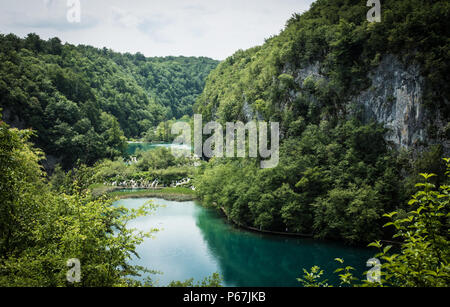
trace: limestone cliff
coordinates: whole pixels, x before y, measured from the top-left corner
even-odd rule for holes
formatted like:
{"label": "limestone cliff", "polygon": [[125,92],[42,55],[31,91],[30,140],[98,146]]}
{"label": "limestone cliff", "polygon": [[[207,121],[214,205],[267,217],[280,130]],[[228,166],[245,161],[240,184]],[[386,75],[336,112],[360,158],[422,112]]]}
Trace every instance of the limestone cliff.
{"label": "limestone cliff", "polygon": [[383,124],[390,129],[388,140],[399,146],[408,148],[416,144],[424,142],[427,138],[426,126],[432,120],[427,117],[426,109],[423,107],[424,79],[420,74],[420,68],[416,65],[411,65],[407,66],[403,64],[394,56],[388,55],[382,60],[380,64],[369,76],[373,85],[354,99],[358,105],[362,106],[364,111],[364,117],[367,121],[373,119]]}
{"label": "limestone cliff", "polygon": [[[450,149],[450,143],[448,139],[449,121],[436,111],[430,112],[424,105],[425,80],[421,75],[419,65],[402,63],[396,56],[388,55],[381,60],[379,65],[367,75],[371,82],[370,87],[349,100],[347,104],[349,111],[352,106],[356,106],[356,110],[362,111],[362,116],[365,122],[376,121],[385,125],[390,130],[386,139],[399,147],[409,149],[431,144],[442,144],[447,153]],[[287,64],[283,72],[290,73],[294,76],[296,84],[302,87],[305,80],[310,79],[316,82],[320,79],[327,81],[320,71],[321,63],[317,62],[301,69],[293,70]],[[252,115],[247,104],[245,112]],[[291,93],[292,99],[300,93]],[[436,131],[432,136],[430,130]]]}

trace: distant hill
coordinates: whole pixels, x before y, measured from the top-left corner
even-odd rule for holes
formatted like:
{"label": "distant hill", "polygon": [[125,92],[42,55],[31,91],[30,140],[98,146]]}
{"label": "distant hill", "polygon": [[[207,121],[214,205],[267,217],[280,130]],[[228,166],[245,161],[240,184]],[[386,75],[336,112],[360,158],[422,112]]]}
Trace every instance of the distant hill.
{"label": "distant hill", "polygon": [[[206,78],[219,62],[208,58],[180,57],[148,58],[140,54],[122,54],[106,49],[98,49],[90,46],[63,44],[57,37],[44,42],[37,34],[29,34],[24,40],[10,33],[9,35],[0,35],[0,106],[3,110],[5,121],[19,128],[32,128],[37,131],[37,136],[34,140],[54,163],[62,162],[67,169],[77,160],[88,163],[92,163],[103,157],[111,158],[123,151],[120,139],[121,130],[126,137],[139,137],[148,130],[165,120],[192,114],[192,105],[203,89]],[[119,123],[114,136],[109,135],[116,119]]]}

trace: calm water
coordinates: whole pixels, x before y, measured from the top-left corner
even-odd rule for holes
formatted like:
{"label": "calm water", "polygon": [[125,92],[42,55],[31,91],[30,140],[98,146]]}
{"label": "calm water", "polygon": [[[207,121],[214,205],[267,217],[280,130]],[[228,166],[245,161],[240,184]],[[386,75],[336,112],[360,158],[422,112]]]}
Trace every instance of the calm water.
{"label": "calm water", "polygon": [[[334,258],[345,258],[345,264],[357,268],[357,277],[362,277],[362,273],[367,270],[365,262],[375,254],[373,250],[347,247],[341,244],[305,239],[290,238],[257,234],[237,229],[228,223],[214,210],[206,209],[193,202],[175,202],[152,198],[154,204],[161,205],[152,216],[138,218],[131,223],[129,227],[147,231],[155,227],[160,229],[153,239],[147,239],[137,250],[142,259],[133,259],[133,263],[164,273],[151,276],[153,280],[158,280],[158,285],[163,286],[174,280],[185,280],[191,278],[199,281],[215,272],[221,273],[225,286],[263,287],[299,286],[296,277],[302,277],[304,268],[309,269],[316,264],[330,274],[325,277],[331,281],[337,281],[332,273],[338,266]],[[130,208],[137,208],[150,199],[125,199],[115,203]]]}
{"label": "calm water", "polygon": [[172,148],[176,149],[189,150],[189,148],[178,145],[170,144],[162,144],[142,143],[128,143],[127,153],[130,155],[134,155],[135,154],[137,150],[146,151],[147,151],[162,147],[169,149],[173,149]]}

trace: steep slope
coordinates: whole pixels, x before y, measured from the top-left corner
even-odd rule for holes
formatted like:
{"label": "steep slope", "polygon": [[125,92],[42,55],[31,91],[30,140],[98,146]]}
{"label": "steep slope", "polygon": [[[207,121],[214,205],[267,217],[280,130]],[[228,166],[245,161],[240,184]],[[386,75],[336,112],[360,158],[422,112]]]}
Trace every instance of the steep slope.
{"label": "steep slope", "polygon": [[449,81],[450,40],[447,32],[450,27],[450,3],[446,1],[398,0],[382,2],[382,23],[369,23],[366,19],[368,8],[365,0],[318,0],[303,15],[294,15],[280,34],[267,40],[264,45],[247,50],[240,50],[220,64],[208,78],[205,89],[194,108],[208,120],[213,119],[223,122],[261,120],[281,122],[280,162],[274,169],[261,169],[256,159],[212,159],[196,183],[197,191],[205,204],[225,210],[229,218],[240,224],[260,229],[310,234],[318,238],[330,238],[344,240],[351,243],[363,243],[378,239],[392,239],[392,233],[384,228],[383,214],[396,210],[403,213],[408,209],[407,200],[415,190],[415,184],[420,180],[418,173],[432,172],[439,175],[433,178],[435,186],[443,185],[445,168],[441,159],[444,154],[450,154],[449,138],[450,128]]}
{"label": "steep slope", "polygon": [[448,35],[450,7],[448,1],[403,0],[382,2],[382,23],[369,23],[366,19],[366,1],[339,0],[335,1],[319,0],[314,3],[309,11],[301,15],[294,15],[280,34],[267,40],[263,46],[244,51],[239,51],[225,61],[211,74],[204,91],[196,105],[196,109],[208,118],[216,118],[223,121],[256,118],[281,121],[284,136],[297,134],[290,127],[300,116],[310,123],[318,123],[322,118],[335,122],[358,114],[366,123],[373,119],[391,129],[388,139],[400,146],[409,148],[420,145],[438,143],[443,144],[448,152],[450,128],[449,75],[450,39]]}

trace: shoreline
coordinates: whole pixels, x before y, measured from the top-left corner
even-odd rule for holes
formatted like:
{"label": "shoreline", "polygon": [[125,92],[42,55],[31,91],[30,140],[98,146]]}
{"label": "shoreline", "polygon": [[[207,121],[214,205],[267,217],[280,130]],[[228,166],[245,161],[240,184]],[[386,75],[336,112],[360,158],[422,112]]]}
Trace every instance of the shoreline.
{"label": "shoreline", "polygon": [[[106,195],[120,199],[154,198],[157,198],[169,201],[174,201],[183,202],[199,200],[193,192],[187,193],[173,192],[174,188],[166,188],[151,190],[145,190],[134,192],[120,192],[121,188],[112,188],[112,190],[105,193]],[[224,208],[222,206],[218,211],[223,215],[224,219],[232,224],[236,227],[250,232],[262,234],[286,237],[314,239],[314,234],[307,234],[283,232],[276,231],[264,230],[238,223],[228,217]],[[380,240],[381,242],[396,245],[401,245],[401,242],[386,240]]]}
{"label": "shoreline", "polygon": [[314,238],[314,234],[302,234],[298,233],[280,232],[274,231],[264,230],[249,226],[243,225],[229,218],[224,208],[222,206],[220,209],[227,221],[229,221],[234,225],[239,228],[252,232],[266,234],[280,236],[294,237],[303,238]]}
{"label": "shoreline", "polygon": [[158,198],[169,201],[178,201],[180,202],[193,201],[197,200],[196,196],[184,194],[172,194],[156,193],[152,192],[140,193],[133,192],[127,193],[126,192],[122,195],[114,195],[111,193],[108,195],[120,199],[128,199],[149,198]]}
{"label": "shoreline", "polygon": [[197,200],[195,193],[189,189],[181,188],[167,188],[149,189],[145,189],[134,191],[121,191],[123,190],[127,190],[127,188],[111,187],[104,186],[100,188],[96,188],[92,189],[93,195],[106,195],[111,198],[125,199],[140,198],[159,198],[170,201],[181,201],[179,202],[192,201]]}
{"label": "shoreline", "polygon": [[[222,213],[226,220],[233,224],[235,227],[251,232],[269,235],[280,236],[295,238],[306,238],[316,240],[319,240],[314,237],[314,234],[302,234],[298,233],[280,232],[275,231],[263,230],[253,227],[240,224],[233,220],[228,217],[224,208],[222,206],[219,211]],[[399,246],[403,243],[389,240],[380,240],[380,242],[394,245]],[[357,244],[356,247],[368,247],[363,245]],[[344,241],[338,240],[329,240],[331,241],[340,242]]]}

